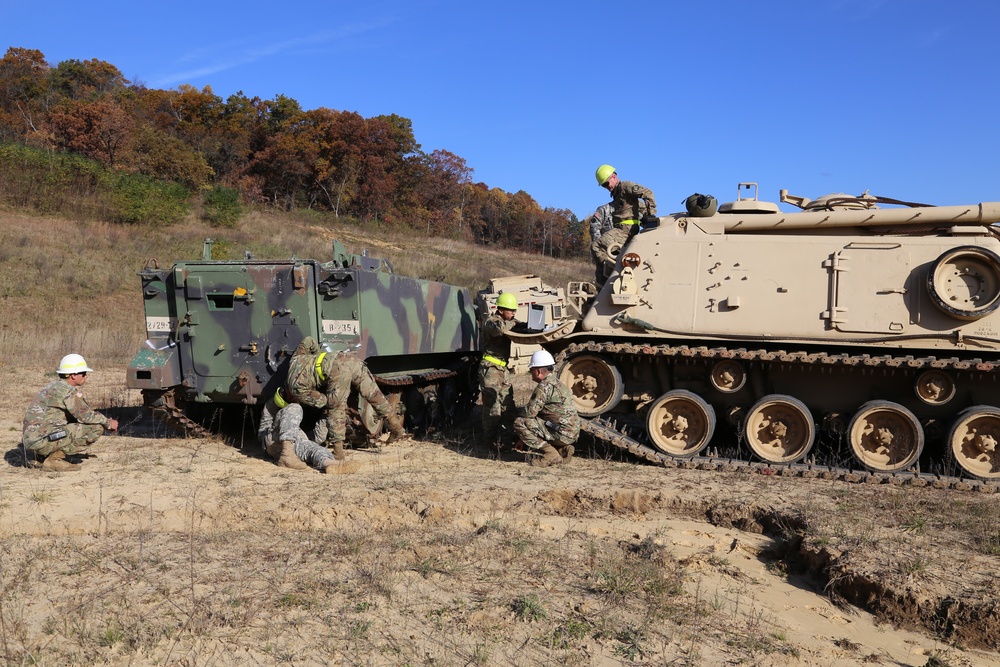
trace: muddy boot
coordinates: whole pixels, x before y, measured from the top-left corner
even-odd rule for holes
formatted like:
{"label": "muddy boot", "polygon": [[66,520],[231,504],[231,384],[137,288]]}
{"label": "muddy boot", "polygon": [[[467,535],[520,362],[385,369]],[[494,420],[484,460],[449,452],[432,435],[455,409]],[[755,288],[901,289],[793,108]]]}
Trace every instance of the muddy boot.
{"label": "muddy boot", "polygon": [[571,459],[575,452],[575,447],[572,445],[566,445],[559,450],[563,463],[567,463]]}
{"label": "muddy boot", "polygon": [[81,465],[67,461],[65,453],[61,450],[57,450],[45,458],[40,467],[42,470],[52,472],[71,472],[80,470]]}
{"label": "muddy boot", "polygon": [[295,453],[294,448],[294,442],[286,440],[281,442],[281,450],[277,462],[278,466],[296,470],[306,469],[309,467],[305,462],[301,461]]}
{"label": "muddy boot", "polygon": [[543,457],[531,459],[530,466],[541,467],[546,467],[562,463],[563,459],[558,452],[552,445],[546,444],[540,451]]}
{"label": "muddy boot", "polygon": [[343,461],[346,457],[344,447],[344,441],[335,441],[330,445],[330,449],[332,449],[335,461]]}
{"label": "muddy boot", "polygon": [[403,426],[403,419],[394,413],[386,417],[386,425],[388,426],[390,435],[386,443],[387,444],[399,439],[406,437],[406,432]]}

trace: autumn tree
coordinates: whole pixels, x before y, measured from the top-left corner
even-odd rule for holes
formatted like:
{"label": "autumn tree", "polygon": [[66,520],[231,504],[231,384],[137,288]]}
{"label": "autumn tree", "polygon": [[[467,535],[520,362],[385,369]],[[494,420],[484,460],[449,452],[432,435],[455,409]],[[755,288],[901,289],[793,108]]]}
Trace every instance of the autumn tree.
{"label": "autumn tree", "polygon": [[50,73],[50,87],[60,96],[73,100],[93,100],[122,91],[129,83],[115,65],[96,59],[82,61],[70,59],[59,63]]}
{"label": "autumn tree", "polygon": [[132,140],[134,126],[131,118],[118,103],[106,97],[93,101],[67,101],[61,108],[50,115],[50,125],[54,142],[61,149],[82,153],[114,169],[122,152],[128,149]]}
{"label": "autumn tree", "polygon": [[439,149],[423,157],[417,189],[417,207],[414,213],[424,221],[422,225],[428,234],[463,236],[468,226],[464,218],[465,210],[466,185],[470,183],[472,171],[464,159],[448,151]]}
{"label": "autumn tree", "polygon": [[0,61],[0,139],[10,141],[27,138],[34,134],[40,133],[44,123],[43,104],[43,95],[48,86],[48,73],[49,67],[40,51],[11,46]]}
{"label": "autumn tree", "polygon": [[179,138],[170,135],[150,125],[146,124],[138,127],[134,136],[133,149],[129,157],[129,167],[133,170],[156,179],[179,182],[196,191],[210,183],[214,174],[204,155],[194,150]]}

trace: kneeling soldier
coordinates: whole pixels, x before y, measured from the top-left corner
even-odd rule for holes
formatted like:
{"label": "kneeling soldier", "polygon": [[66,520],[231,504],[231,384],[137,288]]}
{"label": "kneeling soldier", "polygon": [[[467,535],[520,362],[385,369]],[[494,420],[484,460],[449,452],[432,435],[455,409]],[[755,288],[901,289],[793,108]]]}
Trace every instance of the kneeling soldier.
{"label": "kneeling soldier", "polygon": [[567,461],[575,451],[573,444],[578,440],[580,429],[579,420],[572,393],[554,374],[554,359],[548,351],[541,350],[532,354],[529,365],[532,378],[538,384],[524,410],[524,415],[515,420],[513,428],[525,446],[541,453],[542,457],[531,462],[534,466],[549,466]]}
{"label": "kneeling soldier", "polygon": [[117,431],[118,422],[91,409],[83,395],[82,388],[86,381],[88,372],[92,372],[80,354],[70,354],[63,357],[57,370],[58,379],[50,383],[40,391],[28,408],[23,421],[22,442],[26,449],[34,454],[37,459],[42,460],[41,469],[54,472],[77,471],[81,465],[66,460],[66,456],[75,454],[96,441],[106,430]]}

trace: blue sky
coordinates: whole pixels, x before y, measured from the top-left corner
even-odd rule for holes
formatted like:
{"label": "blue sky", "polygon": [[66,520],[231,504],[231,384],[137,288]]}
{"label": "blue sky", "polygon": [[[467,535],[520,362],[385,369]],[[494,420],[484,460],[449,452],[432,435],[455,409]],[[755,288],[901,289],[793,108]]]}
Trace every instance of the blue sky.
{"label": "blue sky", "polygon": [[96,58],[115,64],[127,78],[157,88],[208,87],[223,98],[238,91],[268,99],[283,93],[307,108],[328,107],[369,116],[394,113],[409,118],[423,150],[446,149],[466,158],[476,180],[512,192],[526,190],[544,207],[568,208],[582,218],[608,199],[593,177],[597,165],[611,163],[622,177],[653,188],[662,214],[680,209],[684,197],[697,191],[732,201],[740,181],[758,181],[762,199],[776,200],[781,187],[808,198],[835,191],[872,194],[936,205],[1000,200],[1000,131],[997,126],[1000,91],[1000,3],[995,0],[732,0],[502,3],[467,0],[228,2],[121,3],[0,1],[0,45],[40,49],[52,66],[63,60]]}

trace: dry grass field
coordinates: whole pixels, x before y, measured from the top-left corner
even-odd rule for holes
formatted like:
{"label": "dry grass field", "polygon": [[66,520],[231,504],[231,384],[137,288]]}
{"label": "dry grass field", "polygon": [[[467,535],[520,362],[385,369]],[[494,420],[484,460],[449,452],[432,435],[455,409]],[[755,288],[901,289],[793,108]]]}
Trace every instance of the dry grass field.
{"label": "dry grass field", "polygon": [[[533,470],[512,452],[496,457],[463,426],[378,448],[354,450],[334,475],[278,469],[255,445],[238,437],[180,440],[140,415],[138,394],[124,389],[124,367],[143,340],[137,270],[152,256],[162,263],[198,256],[207,230],[193,226],[151,232],[0,214],[0,290],[5,308],[0,331],[0,510],[0,657],[5,665],[801,665],[835,667],[854,665],[974,666],[1000,664],[999,495],[689,470],[663,470],[586,443],[569,466]],[[332,238],[391,259],[398,272],[481,287],[490,274],[538,273],[554,285],[589,273],[589,266],[405,238],[363,238],[357,228],[333,229],[310,221],[254,217],[225,232],[238,257],[245,246],[260,257],[328,257]],[[96,370],[85,389],[93,405],[117,414],[122,433],[101,439],[79,473],[52,474],[16,465],[22,413],[63,352],[81,351]],[[522,404],[532,385],[520,377],[516,395]]]}

